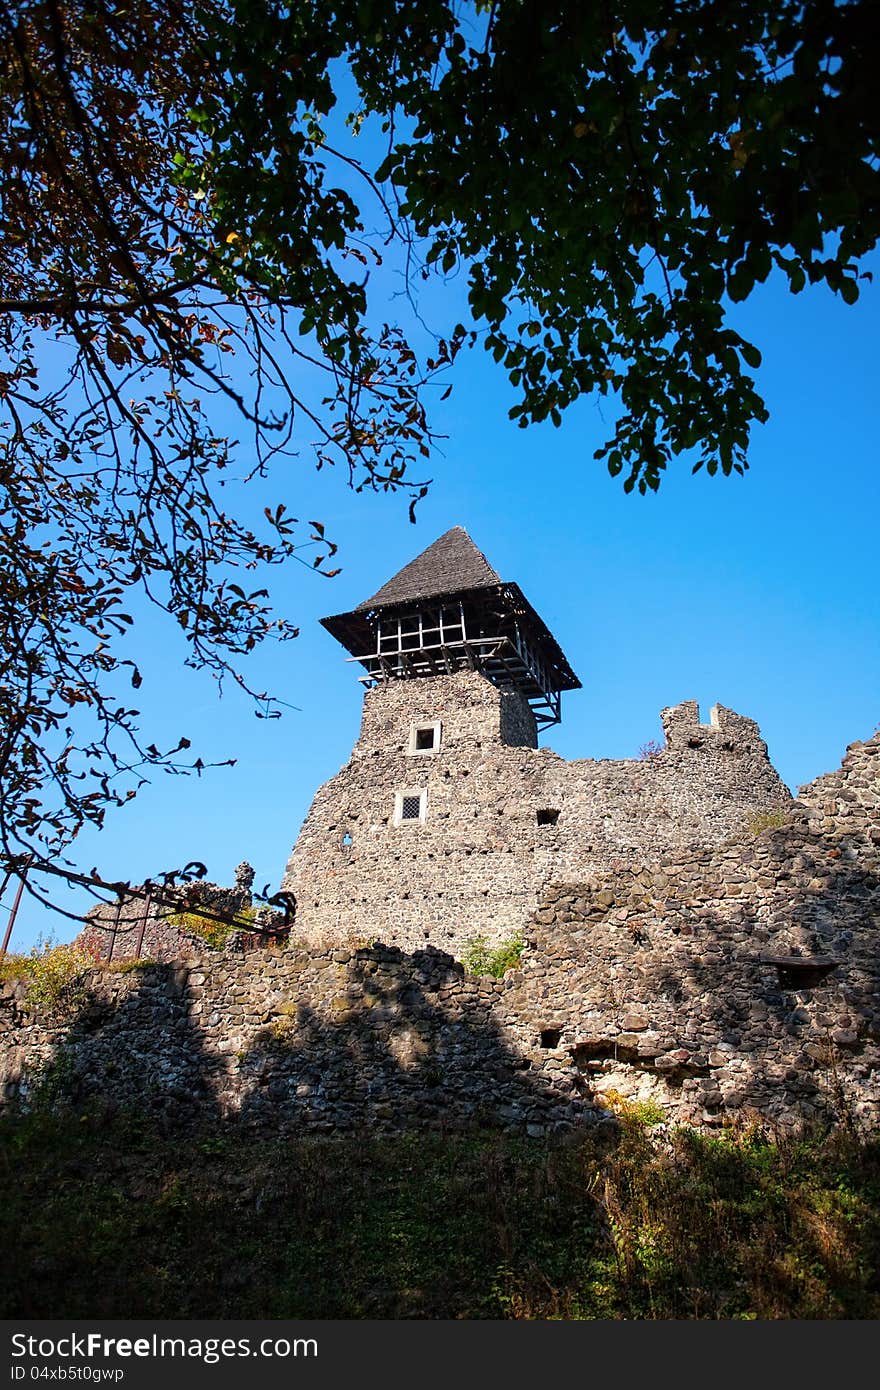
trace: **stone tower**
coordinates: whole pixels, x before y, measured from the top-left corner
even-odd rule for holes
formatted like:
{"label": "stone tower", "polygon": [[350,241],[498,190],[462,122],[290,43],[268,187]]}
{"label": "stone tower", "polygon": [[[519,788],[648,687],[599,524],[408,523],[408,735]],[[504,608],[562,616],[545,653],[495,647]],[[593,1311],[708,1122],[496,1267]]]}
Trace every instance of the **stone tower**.
{"label": "stone tower", "polygon": [[297,895],[296,939],[313,944],[383,941],[411,950],[429,943],[458,955],[477,936],[497,945],[522,931],[548,882],[579,882],[590,870],[640,859],[668,845],[716,843],[742,826],[745,817],[791,799],[772,767],[755,722],[718,707],[704,726],[693,701],[664,712],[667,748],[648,759],[568,762],[537,744],[537,733],[560,720],[561,692],[581,685],[556,641],[516,584],[503,582],[463,529],[455,526],[355,609],[321,621],[364,669],[365,698],[360,735],[347,765],[318,791],[287,866],[283,887]]}
{"label": "stone tower", "polygon": [[[518,731],[503,742],[535,745],[537,731],[560,721],[561,691],[581,687],[560,648],[517,585],[503,582],[463,528],[454,526],[352,612],[323,619],[323,624],[367,671],[361,682],[370,687],[389,681],[410,680],[424,681],[462,671],[476,671],[509,696],[508,707],[517,709]],[[434,752],[429,729],[415,733],[416,752]]]}

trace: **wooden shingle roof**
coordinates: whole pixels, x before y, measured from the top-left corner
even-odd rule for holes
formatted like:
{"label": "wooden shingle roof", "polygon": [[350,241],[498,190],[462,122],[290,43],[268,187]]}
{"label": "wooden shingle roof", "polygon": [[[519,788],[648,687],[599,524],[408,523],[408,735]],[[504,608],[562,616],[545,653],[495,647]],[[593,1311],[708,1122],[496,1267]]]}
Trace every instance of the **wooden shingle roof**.
{"label": "wooden shingle roof", "polygon": [[494,630],[501,636],[518,626],[539,651],[558,691],[581,687],[559,644],[516,584],[503,581],[463,528],[455,525],[413,559],[374,594],[351,611],[322,618],[320,623],[358,660],[370,667],[371,654],[376,654],[377,625],[414,608],[433,604],[441,607],[448,600],[482,614],[479,629],[484,635]]}
{"label": "wooden shingle roof", "polygon": [[358,605],[354,611],[359,612],[472,590],[499,586],[503,581],[463,528],[455,525],[406,565],[371,597]]}

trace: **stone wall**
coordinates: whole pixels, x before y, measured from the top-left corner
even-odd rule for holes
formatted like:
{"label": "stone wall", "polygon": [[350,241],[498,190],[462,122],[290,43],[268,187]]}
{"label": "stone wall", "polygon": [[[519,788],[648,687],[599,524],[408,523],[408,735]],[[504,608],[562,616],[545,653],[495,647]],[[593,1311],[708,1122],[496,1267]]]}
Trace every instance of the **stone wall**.
{"label": "stone wall", "polygon": [[840,769],[823,775],[798,790],[798,800],[810,808],[812,817],[821,828],[830,832],[849,829],[877,837],[877,829],[880,824],[880,732],[871,739],[853,743],[848,748]]}
{"label": "stone wall", "polygon": [[595,1104],[614,1091],[632,1101],[654,1101],[678,1119],[710,1126],[744,1110],[783,1122],[841,1110],[874,1127],[880,1117],[880,737],[849,747],[841,769],[811,784],[783,815],[767,816],[765,828],[700,852],[679,850],[584,882],[550,888],[532,920],[522,970],[511,980],[507,1004],[513,1015],[532,1018],[559,1057],[569,1058]]}
{"label": "stone wall", "polygon": [[213,956],[202,961],[157,964],[124,973],[92,972],[70,1024],[34,1017],[26,1008],[24,986],[0,986],[0,1091],[5,1102],[33,1104],[37,1091],[80,1105],[135,1106],[180,1120],[218,1118],[322,1132],[368,1125],[385,1129],[464,1127],[477,1124],[522,1126],[536,1134],[592,1111],[551,1068],[533,1073],[516,1043],[516,1034],[495,1017],[501,982],[465,977],[462,965],[432,949],[407,956],[395,948],[377,947],[355,951],[260,951],[238,959]]}
{"label": "stone wall", "polygon": [[373,1125],[391,1129],[503,1124],[537,1133],[603,1119],[622,1103],[652,1103],[667,1120],[711,1127],[749,1116],[791,1126],[809,1118],[848,1116],[870,1128],[880,1120],[880,816],[880,736],[850,748],[839,772],[806,788],[806,797],[720,845],[672,849],[546,889],[528,927],[521,965],[500,980],[468,977],[453,957],[431,948],[410,954],[381,944],[219,953],[117,973],[95,969],[81,986],[67,1021],[31,1011],[23,982],[0,988],[0,1075],[6,1100],[31,1102],[39,1086],[79,1103],[133,1104],[183,1118],[209,1115],[321,1131]]}
{"label": "stone wall", "polygon": [[744,846],[722,847],[697,860],[685,855],[667,856],[640,870],[549,890],[538,912],[511,1007],[538,1020],[561,1056],[570,1057],[597,1103],[611,1090],[631,1100],[654,1100],[680,1120],[715,1125],[743,1108],[777,1119],[809,1115],[838,1101],[873,1124],[880,1113],[880,993],[876,944],[880,905],[877,865],[824,854],[805,820],[764,834],[751,852]]}
{"label": "stone wall", "polygon": [[[460,955],[478,934],[497,945],[523,929],[548,882],[581,880],[588,873],[639,860],[648,852],[685,845],[712,845],[742,830],[754,813],[789,804],[791,797],[771,766],[756,723],[719,706],[713,711],[711,724],[703,725],[693,701],[663,712],[668,746],[645,759],[566,761],[548,749],[537,749],[533,716],[521,694],[499,690],[476,672],[386,683],[366,692],[361,732],[348,765],[318,791],[290,859],[283,886],[297,895],[297,936],[313,945],[358,941],[376,934],[410,951],[428,943]],[[440,724],[440,750],[423,754],[409,751],[412,725]],[[403,824],[395,814],[398,793],[424,794],[424,818]]]}

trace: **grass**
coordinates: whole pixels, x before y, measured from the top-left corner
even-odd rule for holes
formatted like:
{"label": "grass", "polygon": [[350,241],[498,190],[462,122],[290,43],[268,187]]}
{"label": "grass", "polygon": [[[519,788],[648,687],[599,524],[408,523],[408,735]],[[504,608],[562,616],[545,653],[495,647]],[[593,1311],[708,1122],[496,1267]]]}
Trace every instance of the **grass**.
{"label": "grass", "polygon": [[0,1244],[16,1254],[0,1268],[0,1316],[15,1317],[678,1319],[877,1318],[880,1314],[880,1144],[847,1133],[772,1140],[756,1130],[705,1137],[685,1130],[658,1144],[638,1118],[624,1114],[616,1132],[535,1141],[506,1134],[303,1137],[253,1134],[220,1124],[176,1134],[141,1116],[36,1112],[0,1121],[0,1165],[6,1194],[0,1206]]}
{"label": "grass", "polygon": [[746,828],[752,835],[756,836],[769,829],[778,829],[787,825],[788,817],[784,808],[752,813],[746,823]]}

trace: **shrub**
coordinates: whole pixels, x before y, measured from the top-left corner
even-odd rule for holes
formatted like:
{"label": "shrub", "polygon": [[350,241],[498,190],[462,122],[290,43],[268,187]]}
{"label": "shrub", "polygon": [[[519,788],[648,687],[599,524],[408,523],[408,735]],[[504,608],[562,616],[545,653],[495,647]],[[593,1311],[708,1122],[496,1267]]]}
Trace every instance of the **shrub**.
{"label": "shrub", "polygon": [[62,1015],[72,1012],[83,1002],[85,995],[84,981],[87,972],[95,966],[92,957],[74,944],[56,944],[52,938],[40,937],[29,955],[7,956],[0,961],[0,980],[20,979],[26,981],[25,1003],[31,1010],[47,1015]]}
{"label": "shrub", "polygon": [[515,968],[520,962],[524,942],[520,933],[491,950],[485,936],[477,936],[467,941],[463,957],[463,962],[468,973],[474,975],[490,975],[500,979],[508,969]]}
{"label": "shrub", "polygon": [[196,910],[185,910],[170,915],[167,919],[168,924],[203,939],[207,945],[216,949],[222,949],[237,924],[231,920],[221,920],[203,915]]}
{"label": "shrub", "polygon": [[610,1088],[602,1093],[602,1098],[614,1112],[624,1119],[633,1121],[639,1125],[650,1128],[665,1121],[665,1113],[661,1104],[652,1098],[639,1100],[627,1098],[615,1089]]}
{"label": "shrub", "polygon": [[664,751],[666,745],[653,738],[640,746],[637,756],[641,761],[652,760],[660,756]]}
{"label": "shrub", "polygon": [[29,970],[29,957],[18,954],[8,954],[0,958],[0,981],[11,981],[26,978]]}

